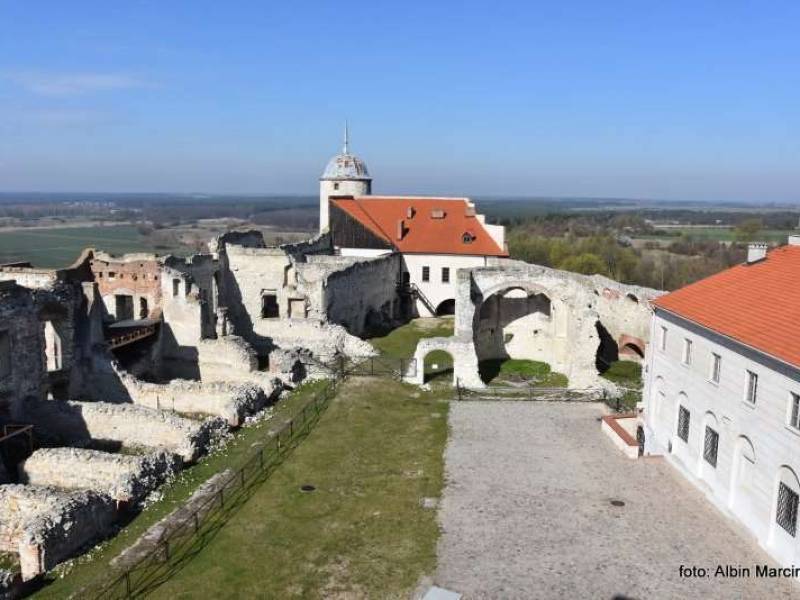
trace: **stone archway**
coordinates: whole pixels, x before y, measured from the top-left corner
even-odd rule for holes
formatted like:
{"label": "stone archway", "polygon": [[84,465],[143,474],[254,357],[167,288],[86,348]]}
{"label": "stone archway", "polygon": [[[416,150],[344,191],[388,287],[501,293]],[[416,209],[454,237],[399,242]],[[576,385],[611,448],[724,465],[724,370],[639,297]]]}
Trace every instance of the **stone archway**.
{"label": "stone archway", "polygon": [[443,301],[436,307],[435,316],[447,316],[455,314],[455,298],[451,298]]}
{"label": "stone archway", "polygon": [[425,383],[429,383],[433,381],[445,381],[448,377],[453,381],[454,363],[453,356],[445,349],[433,349],[423,357],[421,366],[423,374],[423,379]]}

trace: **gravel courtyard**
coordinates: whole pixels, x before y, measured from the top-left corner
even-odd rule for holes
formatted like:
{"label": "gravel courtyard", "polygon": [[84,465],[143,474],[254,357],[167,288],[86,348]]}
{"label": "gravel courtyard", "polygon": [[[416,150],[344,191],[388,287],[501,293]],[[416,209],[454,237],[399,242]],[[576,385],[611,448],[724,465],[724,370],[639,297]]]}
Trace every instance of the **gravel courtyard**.
{"label": "gravel courtyard", "polygon": [[[443,532],[438,548],[437,585],[463,593],[466,598],[800,598],[800,586],[790,580],[714,577],[717,565],[753,566],[773,561],[744,533],[716,511],[692,485],[682,479],[660,458],[632,461],[624,457],[600,431],[601,408],[596,404],[525,402],[471,402],[451,403],[449,440],[446,450],[446,488],[439,513]],[[709,568],[708,578],[680,578],[679,565]],[[611,504],[611,499],[624,501],[622,508]]]}

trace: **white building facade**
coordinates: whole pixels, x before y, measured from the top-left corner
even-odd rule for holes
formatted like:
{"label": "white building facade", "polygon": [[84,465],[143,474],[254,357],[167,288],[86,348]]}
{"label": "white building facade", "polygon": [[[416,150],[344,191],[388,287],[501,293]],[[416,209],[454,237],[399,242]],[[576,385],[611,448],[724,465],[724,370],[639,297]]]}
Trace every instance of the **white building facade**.
{"label": "white building facade", "polygon": [[372,180],[364,161],[349,152],[349,136],[346,129],[344,151],[330,160],[320,180],[320,232],[330,231],[336,252],[348,256],[374,257],[393,252],[402,254],[403,270],[397,283],[413,297],[415,314],[421,316],[453,314],[455,302],[456,269],[488,266],[494,259],[507,257],[504,226],[486,224],[484,215],[478,214],[469,198],[447,198],[412,196],[372,196]]}
{"label": "white building facade", "polygon": [[[646,364],[644,402],[645,453],[663,455],[681,472],[695,483],[720,509],[749,529],[768,553],[784,566],[800,565],[800,536],[798,518],[800,491],[800,366],[795,354],[800,342],[793,330],[800,319],[800,301],[790,288],[782,291],[791,298],[774,303],[770,300],[785,284],[787,272],[800,277],[800,240],[746,264],[736,267],[656,300]],[[753,301],[761,295],[763,303]]]}

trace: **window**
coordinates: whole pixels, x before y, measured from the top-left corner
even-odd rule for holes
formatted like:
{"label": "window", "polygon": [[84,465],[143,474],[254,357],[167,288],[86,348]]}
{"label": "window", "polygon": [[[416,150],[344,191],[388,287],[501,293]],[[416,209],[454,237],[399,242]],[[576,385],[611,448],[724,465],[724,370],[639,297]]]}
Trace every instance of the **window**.
{"label": "window", "polygon": [[0,378],[5,378],[11,374],[11,341],[9,331],[0,331]]}
{"label": "window", "polygon": [[449,283],[450,279],[450,271],[449,267],[443,267],[442,270],[441,275],[441,279],[443,283]]}
{"label": "window", "polygon": [[470,232],[468,231],[463,233],[462,238],[462,242],[465,244],[469,244],[473,242],[476,238],[476,236]]}
{"label": "window", "polygon": [[716,467],[718,450],[719,436],[715,430],[707,426],[705,430],[705,434],[703,458],[709,464],[714,467]]}
{"label": "window", "polygon": [[179,294],[180,283],[180,279],[176,278],[172,280],[172,291],[173,297],[177,297]]}
{"label": "window", "polygon": [[796,429],[800,429],[800,395],[794,393],[789,394],[791,398],[790,415],[790,426]]}
{"label": "window", "polygon": [[111,281],[112,280],[116,279],[116,273],[112,271],[109,271],[108,273],[108,277]]}
{"label": "window", "polygon": [[335,182],[333,186],[334,191],[335,190],[339,190],[339,183],[337,182]]}
{"label": "window", "polygon": [[660,349],[664,351],[666,350],[667,340],[667,335],[668,329],[664,326],[661,327],[660,345]]}
{"label": "window", "polygon": [[747,380],[746,399],[750,404],[755,404],[757,399],[758,379],[758,375],[748,370],[746,371],[747,375]]}
{"label": "window", "polygon": [[276,293],[267,293],[262,295],[261,318],[279,318],[279,307]]}
{"label": "window", "polygon": [[682,406],[680,406],[679,409],[678,428],[677,433],[679,438],[681,438],[684,442],[688,442],[690,422],[690,414],[689,410]]}
{"label": "window", "polygon": [[692,357],[692,341],[686,337],[684,340],[683,354],[682,361],[684,365],[691,365]]}
{"label": "window", "polygon": [[430,280],[430,267],[428,266],[423,266],[422,269],[422,281],[425,282],[429,282]]}
{"label": "window", "polygon": [[712,353],[711,376],[711,381],[715,383],[719,383],[720,379],[721,367],[721,356],[715,353]]}
{"label": "window", "polygon": [[778,524],[792,536],[796,536],[796,530],[798,507],[798,502],[800,498],[797,493],[781,481],[779,485],[778,501],[776,515],[776,520]]}

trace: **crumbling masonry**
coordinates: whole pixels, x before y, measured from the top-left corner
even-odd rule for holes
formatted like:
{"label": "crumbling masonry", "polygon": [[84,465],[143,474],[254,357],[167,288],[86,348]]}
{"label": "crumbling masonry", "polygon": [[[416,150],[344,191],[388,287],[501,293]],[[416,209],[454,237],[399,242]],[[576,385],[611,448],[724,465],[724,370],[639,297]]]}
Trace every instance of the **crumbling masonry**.
{"label": "crumbling masonry", "polygon": [[[135,505],[183,466],[195,461],[248,417],[277,401],[283,389],[307,377],[326,376],[326,365],[342,357],[357,358],[376,353],[365,337],[388,331],[416,315],[403,279],[404,257],[394,251],[375,257],[338,256],[327,233],[301,243],[268,248],[258,231],[224,233],[203,253],[184,258],[137,253],[116,257],[88,248],[68,269],[44,270],[26,264],[0,265],[0,549],[18,553],[23,577],[31,578],[110,533],[118,510]],[[596,375],[603,365],[626,353],[635,358],[645,352],[650,300],[659,292],[620,284],[601,277],[587,277],[503,259],[494,259],[485,267],[457,270],[455,336],[422,340],[416,350],[417,368],[408,372],[408,380],[422,383],[424,357],[433,349],[444,349],[454,356],[455,378],[466,387],[482,387],[477,365],[484,360],[512,357],[547,361],[576,387],[603,385]]]}

